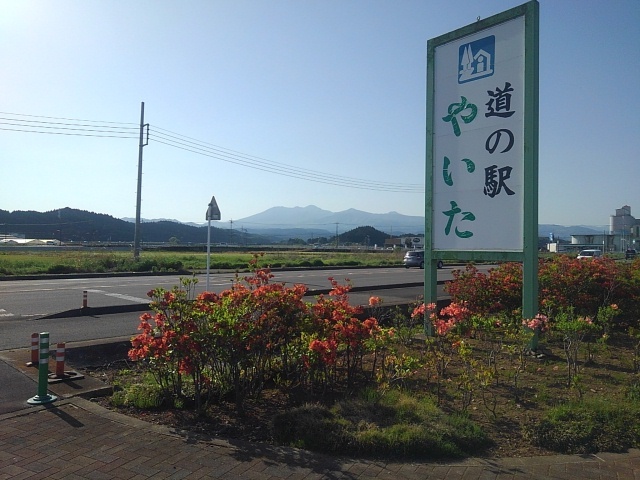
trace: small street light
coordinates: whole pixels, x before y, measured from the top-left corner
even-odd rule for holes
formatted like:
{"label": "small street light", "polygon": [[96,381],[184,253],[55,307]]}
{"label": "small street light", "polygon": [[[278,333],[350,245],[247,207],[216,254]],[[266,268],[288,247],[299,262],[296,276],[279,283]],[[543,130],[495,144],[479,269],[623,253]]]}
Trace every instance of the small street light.
{"label": "small street light", "polygon": [[221,220],[221,214],[218,206],[214,196],[213,195],[211,201],[208,205],[208,208],[206,214],[206,219],[208,222],[207,249],[207,255],[206,278],[206,290],[208,293],[210,286],[210,247],[211,243],[210,238],[211,220]]}

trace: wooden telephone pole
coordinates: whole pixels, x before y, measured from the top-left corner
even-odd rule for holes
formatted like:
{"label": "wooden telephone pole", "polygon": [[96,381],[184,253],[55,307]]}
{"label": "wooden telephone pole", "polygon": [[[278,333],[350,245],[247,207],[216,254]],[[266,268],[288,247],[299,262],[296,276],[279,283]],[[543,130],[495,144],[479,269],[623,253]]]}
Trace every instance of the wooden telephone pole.
{"label": "wooden telephone pole", "polygon": [[[144,125],[144,102],[141,102],[141,117],[140,122],[139,145],[138,167],[137,186],[136,215],[134,235],[134,260],[138,261],[140,253],[140,235],[141,213],[141,196],[142,174],[143,149],[148,143],[148,124]],[[144,143],[144,131],[145,125],[147,128],[147,139]]]}

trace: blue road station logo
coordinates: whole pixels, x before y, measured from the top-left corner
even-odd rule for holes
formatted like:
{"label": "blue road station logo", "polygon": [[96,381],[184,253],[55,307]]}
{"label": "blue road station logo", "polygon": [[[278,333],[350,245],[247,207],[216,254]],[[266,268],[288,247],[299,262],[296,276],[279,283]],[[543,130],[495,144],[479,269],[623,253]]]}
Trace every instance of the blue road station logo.
{"label": "blue road station logo", "polygon": [[458,83],[461,84],[476,80],[493,75],[494,71],[495,49],[495,36],[492,35],[469,43],[463,44],[459,47],[459,62]]}

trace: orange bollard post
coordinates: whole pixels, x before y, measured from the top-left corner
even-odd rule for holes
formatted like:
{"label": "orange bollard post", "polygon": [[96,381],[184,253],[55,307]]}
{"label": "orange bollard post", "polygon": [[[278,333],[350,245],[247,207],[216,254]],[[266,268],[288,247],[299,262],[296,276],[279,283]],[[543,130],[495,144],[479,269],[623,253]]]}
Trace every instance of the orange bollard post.
{"label": "orange bollard post", "polygon": [[85,289],[85,291],[83,291],[83,295],[82,308],[84,309],[88,308],[88,293]]}
{"label": "orange bollard post", "polygon": [[56,365],[55,378],[63,378],[65,375],[65,369],[64,371],[65,363],[65,343],[57,343],[56,356]]}
{"label": "orange bollard post", "polygon": [[39,361],[39,334],[34,332],[31,336],[31,347],[30,362],[27,363],[27,366],[33,366],[38,367]]}

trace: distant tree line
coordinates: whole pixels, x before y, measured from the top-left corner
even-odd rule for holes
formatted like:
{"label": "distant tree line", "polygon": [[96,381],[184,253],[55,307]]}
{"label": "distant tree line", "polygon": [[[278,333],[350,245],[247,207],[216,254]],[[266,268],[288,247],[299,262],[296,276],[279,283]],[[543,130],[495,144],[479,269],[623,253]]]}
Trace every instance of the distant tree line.
{"label": "distant tree line", "polygon": [[[135,225],[136,224],[107,215],[69,208],[45,212],[25,211],[18,211],[10,212],[0,209],[0,238],[9,235],[17,235],[26,238],[49,239],[60,240],[67,243],[72,242],[133,242]],[[164,242],[176,244],[207,243],[207,226],[198,227],[169,221],[142,223],[141,233],[143,242]],[[212,227],[212,236],[216,242],[230,242],[231,232],[227,229],[223,229]],[[234,232],[237,242],[238,232]]]}
{"label": "distant tree line", "polygon": [[[26,211],[12,211],[0,210],[0,238],[13,235],[25,238],[59,240],[64,243],[101,242],[133,242],[135,225],[131,222],[115,218],[109,215],[68,208],[46,212]],[[141,230],[141,242],[146,243],[164,243],[174,247],[178,247],[190,244],[207,244],[207,226],[195,226],[169,221],[143,222]],[[294,237],[286,240],[275,240],[264,235],[252,234],[244,231],[212,227],[211,238],[212,243],[222,243],[230,245],[252,245],[277,244],[297,245],[336,244],[336,237],[321,236],[304,239]],[[389,235],[370,226],[356,228],[338,235],[339,245],[383,246]]]}

